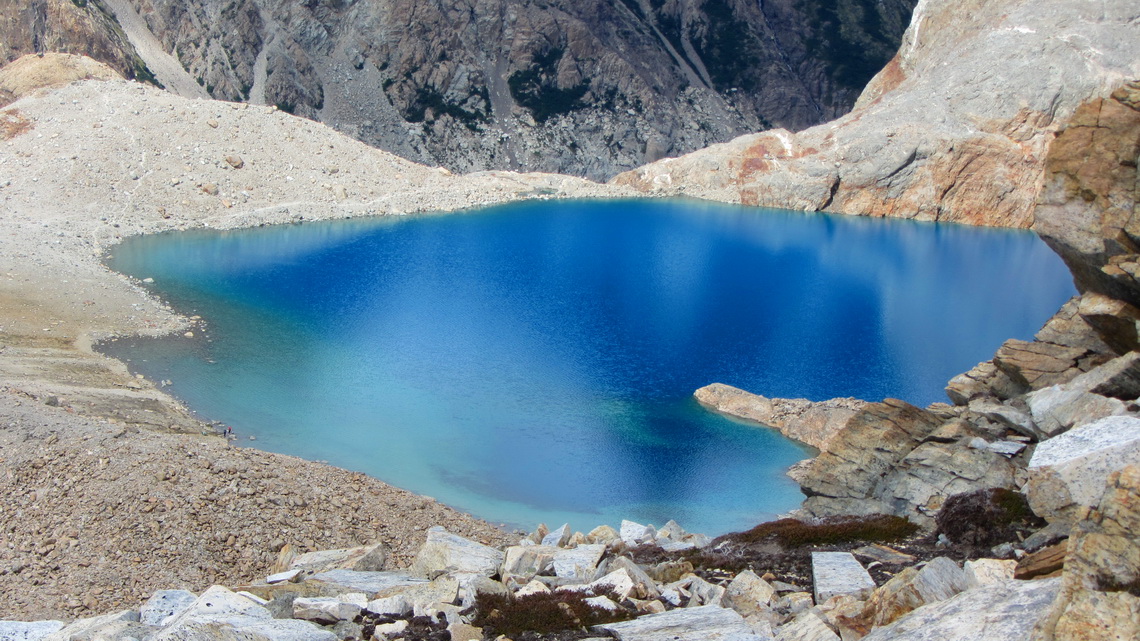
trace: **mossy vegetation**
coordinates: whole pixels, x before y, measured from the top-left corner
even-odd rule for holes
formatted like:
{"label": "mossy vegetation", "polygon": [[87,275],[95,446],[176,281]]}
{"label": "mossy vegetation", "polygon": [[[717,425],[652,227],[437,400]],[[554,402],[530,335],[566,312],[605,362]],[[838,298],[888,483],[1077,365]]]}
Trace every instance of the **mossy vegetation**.
{"label": "mossy vegetation", "polygon": [[947,499],[936,518],[937,533],[945,535],[952,543],[980,546],[991,546],[1016,539],[1016,531],[1033,529],[1043,526],[1045,522],[1033,514],[1024,495],[1004,488],[990,488],[953,496]]}
{"label": "mossy vegetation", "polygon": [[517,597],[510,595],[480,594],[476,599],[473,625],[483,628],[486,638],[494,638],[500,635],[515,636],[526,632],[549,633],[587,628],[594,625],[631,619],[635,614],[623,609],[613,611],[587,603],[586,598],[599,595],[592,593],[560,591],[538,593]]}
{"label": "mossy vegetation", "polygon": [[784,519],[761,524],[745,532],[728,535],[735,543],[753,543],[770,539],[787,548],[801,547],[811,545],[832,545],[851,542],[873,542],[882,543],[900,540],[915,535],[919,530],[918,526],[903,518],[891,515],[874,515],[861,517],[834,517],[818,523],[807,523],[793,519]]}
{"label": "mossy vegetation", "polygon": [[707,0],[703,7],[707,27],[702,35],[698,25],[690,25],[690,39],[704,63],[715,88],[722,91],[733,87],[748,91],[758,89],[754,70],[761,66],[763,56],[762,47],[758,37],[747,22],[737,19],[730,4],[725,0]]}

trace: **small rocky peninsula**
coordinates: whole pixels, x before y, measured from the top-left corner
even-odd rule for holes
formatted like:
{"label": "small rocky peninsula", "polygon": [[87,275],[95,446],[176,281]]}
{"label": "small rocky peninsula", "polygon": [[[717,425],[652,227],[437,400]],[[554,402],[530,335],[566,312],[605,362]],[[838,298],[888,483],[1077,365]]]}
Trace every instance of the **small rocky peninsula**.
{"label": "small rocky peninsula", "polygon": [[[706,640],[1134,639],[1140,636],[1140,222],[1140,92],[1135,9],[1123,2],[956,3],[920,1],[898,58],[872,82],[852,115],[790,139],[778,131],[641,169],[608,185],[560,175],[486,172],[464,175],[414,164],[270,107],[189,99],[120,78],[108,66],[68,55],[29,56],[1,69],[0,149],[0,620],[0,639],[201,639]],[[91,349],[92,342],[122,335],[193,332],[194,324],[100,262],[124,236],[168,230],[239,227],[357,216],[457,210],[519,199],[626,196],[645,192],[693,194],[776,206],[1031,227],[1067,262],[1079,292],[1029,341],[1009,340],[988,360],[948,382],[948,402],[921,408],[899,401],[771,399],[716,384],[696,393],[708,407],[774,428],[821,451],[791,471],[808,496],[795,516],[712,540],[671,523],[512,533],[367,477],[317,463],[233,446],[153,384]],[[867,170],[903,151],[895,173]],[[694,170],[732,178],[708,187]],[[892,141],[925,137],[931,144],[909,148]],[[799,198],[821,184],[824,200]],[[817,154],[800,145],[821,136]]]}

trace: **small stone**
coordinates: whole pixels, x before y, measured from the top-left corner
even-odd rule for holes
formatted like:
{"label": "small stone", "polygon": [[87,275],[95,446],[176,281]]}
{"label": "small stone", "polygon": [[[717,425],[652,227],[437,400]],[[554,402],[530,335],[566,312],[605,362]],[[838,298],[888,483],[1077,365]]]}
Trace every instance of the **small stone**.
{"label": "small stone", "polygon": [[227,155],[225,158],[225,162],[230,166],[235,169],[241,169],[244,165],[244,160],[240,156],[234,155]]}

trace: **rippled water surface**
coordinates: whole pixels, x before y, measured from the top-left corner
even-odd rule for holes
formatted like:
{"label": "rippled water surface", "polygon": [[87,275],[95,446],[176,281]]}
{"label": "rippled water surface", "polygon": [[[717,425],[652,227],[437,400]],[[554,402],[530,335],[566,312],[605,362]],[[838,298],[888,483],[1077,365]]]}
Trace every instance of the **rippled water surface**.
{"label": "rippled water surface", "polygon": [[173,392],[206,418],[224,421],[258,447],[353,468],[492,520],[531,528],[539,521],[585,529],[626,518],[657,523],[673,518],[689,529],[714,534],[747,527],[797,505],[802,496],[782,471],[811,452],[771,431],[704,413],[690,397],[694,389],[717,380],[769,396],[901,398],[920,405],[941,400],[947,379],[989,357],[1006,337],[1028,338],[1074,290],[1061,262],[1031,233],[756,209],[685,201],[607,201],[516,204],[473,213],[306,224],[220,233],[192,232],[137,238],[116,247],[109,265],[130,275],[155,278],[154,291],[185,313],[203,315],[210,325],[193,338],[120,341],[105,348],[154,380],[171,379]]}

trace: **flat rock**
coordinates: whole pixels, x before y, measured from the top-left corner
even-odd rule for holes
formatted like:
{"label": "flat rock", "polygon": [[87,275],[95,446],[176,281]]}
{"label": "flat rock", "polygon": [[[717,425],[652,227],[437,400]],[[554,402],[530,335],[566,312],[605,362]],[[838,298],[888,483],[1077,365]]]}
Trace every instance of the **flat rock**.
{"label": "flat rock", "polygon": [[435,572],[444,571],[466,574],[479,574],[489,577],[497,573],[504,558],[503,552],[451,533],[438,525],[428,529],[427,539],[409,569],[409,573],[419,576],[428,576]]}
{"label": "flat rock", "polygon": [[610,632],[620,641],[760,641],[741,616],[733,610],[712,605],[698,607],[678,609],[658,614],[646,615],[630,621],[598,625],[590,629],[596,632]]}
{"label": "flat rock", "polygon": [[37,641],[63,628],[65,624],[61,621],[45,620],[43,621],[24,622],[18,621],[0,621],[0,641]]}
{"label": "flat rock", "polygon": [[969,590],[947,600],[919,608],[890,625],[873,630],[862,641],[995,641],[1028,641],[1033,638],[1033,629],[1058,594],[1059,579],[1047,579],[1040,581],[1011,581]]}
{"label": "flat rock", "polygon": [[163,625],[168,618],[179,614],[196,601],[197,596],[191,592],[184,590],[161,590],[154,593],[140,609],[140,622],[149,625]]}
{"label": "flat rock", "polygon": [[338,586],[345,591],[357,591],[372,595],[396,588],[408,587],[427,584],[426,579],[403,572],[394,571],[372,572],[364,572],[348,570],[333,570],[312,576],[307,580]]}
{"label": "flat rock", "polygon": [[1038,445],[1028,465],[1028,479],[1025,490],[1031,509],[1038,515],[1051,522],[1071,524],[1078,518],[1081,509],[1095,505],[1100,499],[1109,475],[1140,458],[1140,418],[1129,416],[1113,416],[1071,430]]}
{"label": "flat rock", "polygon": [[293,618],[307,620],[325,624],[332,624],[338,621],[350,621],[360,614],[364,608],[361,604],[347,602],[338,598],[320,597],[308,598],[300,597],[293,600]]}
{"label": "flat rock", "polygon": [[876,588],[875,583],[864,568],[850,552],[812,552],[812,570],[816,603],[822,603],[835,596],[842,595],[852,595],[862,599]]}
{"label": "flat rock", "polygon": [[314,551],[293,557],[286,569],[297,569],[314,574],[335,569],[342,569],[358,571],[379,571],[383,570],[386,558],[386,547],[380,543],[370,545],[339,549]]}

